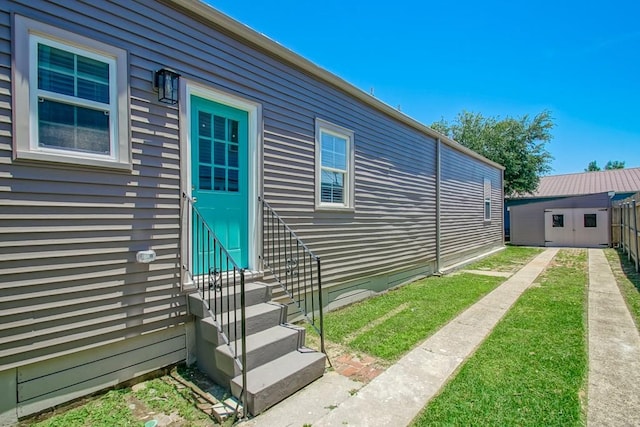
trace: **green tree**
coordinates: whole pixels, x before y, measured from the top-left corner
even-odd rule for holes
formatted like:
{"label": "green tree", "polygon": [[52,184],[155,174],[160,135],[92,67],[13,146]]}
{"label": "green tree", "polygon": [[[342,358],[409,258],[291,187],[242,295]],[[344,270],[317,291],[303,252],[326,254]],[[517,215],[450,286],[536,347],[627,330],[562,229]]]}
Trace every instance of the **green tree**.
{"label": "green tree", "polygon": [[489,159],[505,167],[504,182],[505,195],[510,196],[532,193],[537,189],[540,176],[550,171],[550,162],[553,158],[546,148],[546,144],[552,139],[551,131],[554,125],[550,112],[544,111],[531,118],[527,115],[518,118],[508,117],[501,119],[497,117],[485,117],[481,114],[464,111],[459,113],[453,122],[449,123],[444,118],[432,124],[432,128],[449,137]]}
{"label": "green tree", "polygon": [[619,161],[615,160],[617,161],[608,161],[605,166],[604,170],[623,169],[625,166],[625,161]]}
{"label": "green tree", "polygon": [[[625,161],[617,161],[619,160],[611,161],[611,160],[606,163],[604,170],[623,169],[625,166]],[[594,160],[589,163],[586,169],[583,170],[586,172],[599,171],[603,170],[596,164],[598,163]]]}
{"label": "green tree", "polygon": [[586,169],[583,170],[586,172],[599,171],[602,169],[596,164],[598,163],[594,160],[589,163]]}

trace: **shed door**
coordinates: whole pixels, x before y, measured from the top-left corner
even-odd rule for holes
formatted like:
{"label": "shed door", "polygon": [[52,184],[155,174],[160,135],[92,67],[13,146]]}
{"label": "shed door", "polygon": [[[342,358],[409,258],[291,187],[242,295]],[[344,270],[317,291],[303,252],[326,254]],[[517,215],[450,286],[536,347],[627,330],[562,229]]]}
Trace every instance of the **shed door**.
{"label": "shed door", "polygon": [[248,118],[247,112],[192,95],[191,99],[192,183],[192,194],[196,201],[195,205],[239,267],[247,267],[248,261]]}
{"label": "shed door", "polygon": [[608,246],[609,238],[609,214],[607,209],[579,208],[573,209],[550,209],[545,211],[545,246],[592,247],[601,247]]}

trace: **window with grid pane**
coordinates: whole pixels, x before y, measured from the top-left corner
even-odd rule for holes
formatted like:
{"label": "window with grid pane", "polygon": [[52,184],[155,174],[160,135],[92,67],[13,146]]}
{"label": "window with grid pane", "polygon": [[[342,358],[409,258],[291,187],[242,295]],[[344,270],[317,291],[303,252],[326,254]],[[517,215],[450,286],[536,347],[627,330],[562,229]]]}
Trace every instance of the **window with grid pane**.
{"label": "window with grid pane", "polygon": [[484,221],[491,221],[491,180],[486,178],[484,180],[483,192],[484,190]]}
{"label": "window with grid pane", "polygon": [[131,165],[128,114],[128,100],[127,51],[44,23],[15,14],[14,18],[15,58],[14,77],[22,83],[16,86],[14,120],[19,124],[16,128],[16,159],[40,160],[130,169]]}
{"label": "window with grid pane", "polygon": [[353,208],[353,132],[317,118],[316,123],[316,165],[317,169],[316,198],[317,206],[323,208]]}
{"label": "window with grid pane", "polygon": [[344,204],[345,188],[345,177],[347,173],[346,156],[347,158],[347,139],[342,137],[324,132],[321,132],[321,169],[321,202],[328,203],[335,203]]}
{"label": "window with grid pane", "polygon": [[199,162],[199,180],[201,189],[228,192],[239,192],[239,142],[238,137],[239,121],[201,111],[198,114]]}
{"label": "window with grid pane", "polygon": [[110,98],[111,70],[113,61],[106,58],[102,60],[93,58],[77,53],[77,48],[72,51],[63,49],[57,44],[35,37],[37,49],[37,141],[39,147],[111,156],[113,148],[110,124],[112,105]]}

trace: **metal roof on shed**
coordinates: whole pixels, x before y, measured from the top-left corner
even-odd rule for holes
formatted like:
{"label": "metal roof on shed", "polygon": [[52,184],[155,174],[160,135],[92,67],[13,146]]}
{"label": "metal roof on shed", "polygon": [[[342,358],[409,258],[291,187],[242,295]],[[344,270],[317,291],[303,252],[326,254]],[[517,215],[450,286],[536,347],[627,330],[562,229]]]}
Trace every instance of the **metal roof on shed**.
{"label": "metal roof on shed", "polygon": [[537,191],[531,194],[519,198],[531,198],[580,195],[608,192],[640,192],[640,168],[630,168],[628,169],[621,169],[579,173],[560,175],[546,176],[541,178]]}

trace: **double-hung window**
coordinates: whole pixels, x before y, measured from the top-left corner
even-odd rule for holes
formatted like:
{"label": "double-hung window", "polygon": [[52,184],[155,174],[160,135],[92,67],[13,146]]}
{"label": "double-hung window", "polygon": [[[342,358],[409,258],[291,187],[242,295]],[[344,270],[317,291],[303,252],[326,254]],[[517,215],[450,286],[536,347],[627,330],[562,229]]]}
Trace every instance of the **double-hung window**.
{"label": "double-hung window", "polygon": [[332,209],[352,209],[354,205],[353,195],[354,177],[353,132],[349,130],[316,118],[316,207]]}
{"label": "double-hung window", "polygon": [[491,221],[491,180],[485,178],[484,181],[484,221]]}
{"label": "double-hung window", "polygon": [[101,166],[121,167],[130,165],[128,126],[127,68],[125,51],[21,16],[15,16],[16,74],[19,78],[16,84],[15,116],[16,124],[16,158],[21,158]]}

